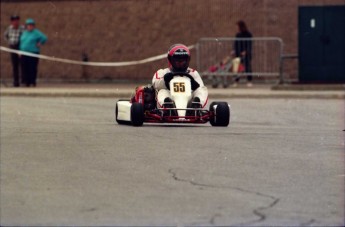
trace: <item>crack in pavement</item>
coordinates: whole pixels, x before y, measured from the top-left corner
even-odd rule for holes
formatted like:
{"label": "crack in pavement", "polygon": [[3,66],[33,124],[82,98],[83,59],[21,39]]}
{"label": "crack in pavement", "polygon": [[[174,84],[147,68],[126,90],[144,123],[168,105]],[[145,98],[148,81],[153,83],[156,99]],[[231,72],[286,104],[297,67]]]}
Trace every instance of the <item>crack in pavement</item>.
{"label": "crack in pavement", "polygon": [[[237,224],[233,226],[244,226],[258,223],[266,220],[267,216],[262,212],[275,206],[280,200],[280,199],[273,196],[264,194],[259,192],[252,191],[237,187],[220,186],[208,184],[200,183],[193,180],[195,179],[184,179],[180,177],[178,177],[176,172],[172,169],[169,169],[169,173],[171,174],[173,179],[177,181],[182,182],[188,183],[194,186],[204,187],[211,188],[219,188],[236,190],[245,193],[253,194],[259,196],[271,199],[272,201],[271,203],[266,206],[261,206],[253,210],[253,214],[258,217],[258,218],[259,219],[248,222]],[[209,222],[210,224],[214,225],[216,217],[220,217],[219,214],[215,214],[217,215],[213,215]]]}
{"label": "crack in pavement", "polygon": [[313,219],[309,220],[309,221],[305,223],[302,223],[298,226],[308,226],[312,225],[316,223],[316,220],[314,219]]}
{"label": "crack in pavement", "polygon": [[214,214],[211,218],[209,222],[212,226],[213,225],[215,224],[215,219],[218,217],[222,217],[222,215],[218,213]]}
{"label": "crack in pavement", "polygon": [[267,216],[262,212],[265,210],[269,209],[273,207],[278,203],[280,199],[275,197],[271,196],[264,195],[260,193],[255,193],[256,195],[268,197],[274,200],[273,201],[273,202],[267,206],[262,206],[257,208],[253,210],[253,213],[259,217],[259,219],[254,221],[238,224],[241,225],[247,225],[254,224],[260,222],[261,222],[267,219]]}

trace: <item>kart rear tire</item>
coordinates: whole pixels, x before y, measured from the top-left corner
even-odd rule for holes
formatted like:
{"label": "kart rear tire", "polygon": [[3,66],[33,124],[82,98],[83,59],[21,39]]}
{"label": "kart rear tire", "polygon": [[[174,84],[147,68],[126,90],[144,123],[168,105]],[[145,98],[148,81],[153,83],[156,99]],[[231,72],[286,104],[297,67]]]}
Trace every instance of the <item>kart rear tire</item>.
{"label": "kart rear tire", "polygon": [[[115,119],[118,124],[126,125],[130,125],[131,123],[132,122],[122,120],[118,120],[118,104],[116,101],[115,114]],[[120,101],[131,101],[128,99],[119,99],[121,100],[117,100]]]}
{"label": "kart rear tire", "polygon": [[216,105],[217,105],[216,111],[214,112],[214,116],[213,120],[211,117],[210,122],[210,124],[213,126],[227,127],[229,125],[230,119],[230,109],[228,103],[224,102],[215,102],[210,104],[210,111],[213,111],[213,106]]}
{"label": "kart rear tire", "polygon": [[144,121],[144,108],[142,104],[140,103],[133,103],[131,107],[131,122],[133,126],[142,126]]}

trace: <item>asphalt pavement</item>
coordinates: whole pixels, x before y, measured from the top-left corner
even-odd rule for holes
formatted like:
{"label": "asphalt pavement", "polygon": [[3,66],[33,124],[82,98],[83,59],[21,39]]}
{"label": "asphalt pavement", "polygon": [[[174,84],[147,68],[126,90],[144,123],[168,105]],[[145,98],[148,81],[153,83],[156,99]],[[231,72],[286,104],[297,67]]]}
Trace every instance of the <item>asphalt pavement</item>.
{"label": "asphalt pavement", "polygon": [[[300,85],[286,84],[282,85],[268,84],[254,84],[253,87],[247,87],[246,84],[241,84],[237,87],[219,88],[213,88],[209,85],[207,85],[209,92],[209,98],[301,98],[308,99],[312,98],[321,99],[345,99],[345,84],[329,85]],[[128,98],[134,93],[136,86],[146,84],[134,83],[42,83],[35,87],[11,87],[1,84],[0,91],[0,96],[16,96],[39,97],[97,97],[120,98]]]}
{"label": "asphalt pavement", "polygon": [[143,128],[116,124],[114,115],[115,99],[110,98],[60,97],[8,97],[1,97],[0,170],[1,175],[0,192],[0,226],[219,226],[344,226],[344,101],[339,99],[219,99],[231,103],[231,122],[229,127],[213,127],[209,124],[144,124]]}

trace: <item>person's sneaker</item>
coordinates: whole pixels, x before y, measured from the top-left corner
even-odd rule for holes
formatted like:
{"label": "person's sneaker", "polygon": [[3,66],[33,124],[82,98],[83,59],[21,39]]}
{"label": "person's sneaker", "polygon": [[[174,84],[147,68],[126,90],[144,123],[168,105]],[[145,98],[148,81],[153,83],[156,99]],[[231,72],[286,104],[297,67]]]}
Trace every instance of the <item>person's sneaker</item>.
{"label": "person's sneaker", "polygon": [[254,85],[250,82],[248,82],[247,85],[247,87],[252,87]]}
{"label": "person's sneaker", "polygon": [[174,104],[173,100],[170,100],[172,99],[168,97],[164,99],[163,107],[166,108],[174,108]]}
{"label": "person's sneaker", "polygon": [[[191,106],[190,104],[190,108],[195,108],[193,109],[202,108],[202,106],[200,102],[200,98],[199,97],[195,97],[192,101]],[[187,110],[186,115],[187,116],[194,116],[199,114],[199,111],[189,110]]]}
{"label": "person's sneaker", "polygon": [[201,108],[202,106],[200,102],[200,98],[199,97],[195,97],[192,101],[191,108]]}
{"label": "person's sneaker", "polygon": [[[175,106],[174,101],[170,98],[168,97],[164,99],[163,108],[175,108]],[[164,112],[164,116],[178,116],[177,111],[178,110],[167,110]]]}
{"label": "person's sneaker", "polygon": [[236,82],[232,84],[232,88],[233,86],[234,88],[238,86],[238,83]]}

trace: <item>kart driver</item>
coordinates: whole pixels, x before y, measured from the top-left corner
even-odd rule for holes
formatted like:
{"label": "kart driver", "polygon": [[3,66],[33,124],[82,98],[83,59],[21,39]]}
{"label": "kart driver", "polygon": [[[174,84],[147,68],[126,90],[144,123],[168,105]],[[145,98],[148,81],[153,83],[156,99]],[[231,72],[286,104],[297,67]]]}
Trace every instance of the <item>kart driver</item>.
{"label": "kart driver", "polygon": [[159,107],[174,108],[174,105],[170,95],[169,81],[173,78],[173,73],[181,72],[190,74],[191,83],[193,92],[192,95],[192,104],[189,106],[192,108],[203,108],[206,104],[208,100],[208,91],[203,82],[199,73],[195,70],[189,67],[190,57],[191,59],[190,50],[185,45],[181,44],[173,44],[169,49],[167,57],[168,59],[169,67],[164,69],[160,69],[154,74],[152,82],[153,87],[156,89],[157,95],[157,103]]}

